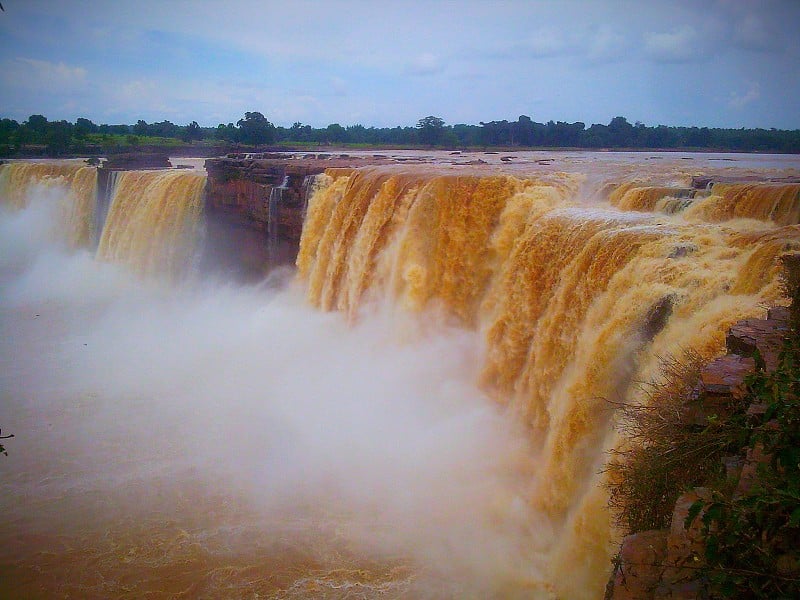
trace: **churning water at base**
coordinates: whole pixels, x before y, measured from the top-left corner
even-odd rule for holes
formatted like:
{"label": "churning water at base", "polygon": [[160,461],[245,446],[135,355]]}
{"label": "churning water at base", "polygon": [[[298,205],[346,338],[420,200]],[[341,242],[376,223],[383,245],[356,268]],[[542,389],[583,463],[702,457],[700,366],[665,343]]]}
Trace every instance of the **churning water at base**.
{"label": "churning water at base", "polygon": [[[0,427],[16,434],[0,464],[0,564],[3,593],[12,597],[429,598],[600,598],[616,538],[599,473],[607,450],[617,443],[608,400],[639,400],[636,383],[657,373],[658,356],[688,346],[709,357],[721,351],[726,325],[782,300],[775,257],[800,243],[799,229],[751,220],[726,222],[623,211],[587,201],[586,175],[543,172],[537,178],[431,171],[336,171],[322,177],[311,200],[298,261],[299,277],[281,272],[259,286],[245,287],[210,281],[142,279],[138,261],[111,254],[101,260],[71,243],[57,207],[70,202],[62,185],[35,187],[33,196],[0,213]],[[194,232],[193,218],[163,219],[156,215],[194,215],[195,180],[131,218],[172,176],[148,175],[144,186],[133,185],[102,235],[129,230],[127,257],[146,257],[148,233],[167,221]],[[666,173],[649,187],[671,188],[682,176]]]}
{"label": "churning water at base", "polygon": [[[2,468],[0,547],[4,593],[19,597],[142,597],[148,593],[194,597],[359,597],[388,593],[392,597],[461,596],[519,582],[531,565],[519,469],[527,454],[525,437],[493,408],[473,383],[478,359],[474,333],[433,325],[424,336],[408,339],[390,315],[380,315],[349,328],[338,315],[324,314],[307,307],[298,292],[281,280],[250,288],[209,285],[166,286],[140,280],[116,265],[96,261],[85,251],[72,252],[54,236],[52,206],[35,202],[26,211],[2,214],[2,428],[16,434]],[[506,510],[519,502],[519,515]]]}

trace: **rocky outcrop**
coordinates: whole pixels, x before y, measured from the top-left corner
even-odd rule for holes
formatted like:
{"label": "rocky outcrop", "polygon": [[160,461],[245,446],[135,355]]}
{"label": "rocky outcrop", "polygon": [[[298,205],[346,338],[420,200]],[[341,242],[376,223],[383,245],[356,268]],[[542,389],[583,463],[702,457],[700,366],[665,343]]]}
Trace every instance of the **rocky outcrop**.
{"label": "rocky outcrop", "polygon": [[201,267],[212,270],[223,270],[245,279],[259,278],[274,267],[293,264],[299,247],[311,177],[331,168],[348,168],[393,162],[392,158],[382,156],[356,157],[345,154],[335,155],[318,153],[301,155],[290,153],[268,152],[234,154],[207,160],[205,166],[208,176],[205,207],[207,230]]}
{"label": "rocky outcrop", "polygon": [[[691,507],[699,500],[710,502],[713,492],[708,488],[696,488],[679,496],[674,508],[669,530],[633,533],[623,539],[606,592],[606,600],[646,600],[679,599],[692,600],[705,597],[705,582],[700,576],[705,554],[702,519],[702,512],[693,519],[688,519]],[[725,419],[748,402],[746,378],[760,367],[770,372],[776,368],[784,340],[798,322],[797,315],[800,310],[800,253],[783,256],[787,289],[794,302],[790,308],[776,307],[769,310],[766,319],[747,319],[732,326],[726,338],[728,354],[713,361],[702,370],[697,384],[685,405],[687,425],[704,427],[713,419]],[[721,460],[733,497],[743,497],[759,479],[759,466],[771,459],[757,442],[737,456],[726,456]],[[746,411],[747,418],[761,423],[768,407],[753,402]],[[797,556],[789,556],[786,561],[798,562]]]}
{"label": "rocky outcrop", "polygon": [[776,368],[783,339],[789,333],[789,308],[778,307],[770,310],[767,319],[750,319],[737,323],[731,328],[726,337],[726,347],[729,352],[749,357],[759,357],[764,363],[768,371],[772,371]]}
{"label": "rocky outcrop", "polygon": [[223,270],[246,279],[261,277],[272,268],[294,262],[301,235],[310,177],[324,171],[327,165],[318,161],[304,161],[300,164],[284,157],[254,158],[250,155],[231,155],[224,158],[207,160],[205,164],[208,177],[205,208],[207,229],[202,267],[213,270]]}
{"label": "rocky outcrop", "polygon": [[109,170],[129,170],[152,169],[170,168],[171,166],[168,155],[164,153],[155,153],[137,152],[135,153],[127,153],[113,154],[108,156],[107,160],[103,163],[102,168]]}
{"label": "rocky outcrop", "polygon": [[635,600],[652,596],[661,579],[662,565],[667,553],[667,542],[668,532],[661,530],[650,530],[626,536],[623,540],[612,579],[609,583],[606,598],[613,598],[617,600]]}

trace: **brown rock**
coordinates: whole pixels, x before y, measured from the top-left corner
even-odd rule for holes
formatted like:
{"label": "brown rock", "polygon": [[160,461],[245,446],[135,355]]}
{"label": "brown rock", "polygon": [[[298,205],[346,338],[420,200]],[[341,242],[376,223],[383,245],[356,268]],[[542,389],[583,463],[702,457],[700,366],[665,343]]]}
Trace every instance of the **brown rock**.
{"label": "brown rock", "polygon": [[744,391],[744,379],[754,371],[756,365],[753,359],[734,354],[729,354],[712,361],[702,372],[700,378],[700,387],[703,393],[714,395],[726,395],[731,396]]}
{"label": "brown rock", "polygon": [[103,165],[103,169],[116,170],[158,169],[171,167],[168,156],[161,153],[142,153],[125,153],[109,155]]}
{"label": "brown rock", "polygon": [[667,540],[667,553],[662,581],[665,585],[669,586],[692,581],[696,578],[698,567],[702,566],[704,553],[702,510],[687,529],[685,523],[691,507],[697,500],[710,501],[712,497],[711,489],[700,487],[681,495],[676,502],[669,534]]}
{"label": "brown rock", "polygon": [[[757,349],[764,362],[767,370],[772,371],[777,367],[779,354],[785,337],[789,331],[788,321],[781,318],[771,319],[750,319],[739,322],[732,326],[726,337],[726,346],[729,352],[748,357],[754,356]],[[782,316],[779,311],[776,316]]]}
{"label": "brown rock", "polygon": [[609,592],[606,597],[612,600],[640,600],[652,597],[653,592],[659,582],[662,568],[662,563],[666,555],[667,531],[663,530],[652,530],[629,535],[623,539],[618,563],[613,576]]}
{"label": "brown rock", "polygon": [[759,466],[765,464],[770,460],[770,456],[764,452],[763,444],[757,442],[753,448],[748,448],[737,487],[734,493],[734,497],[740,497],[748,493],[758,478],[758,472]]}
{"label": "brown rock", "polygon": [[755,370],[755,362],[753,358],[747,358],[734,354],[730,354],[721,357],[708,364],[703,370],[691,400],[686,406],[686,422],[698,425],[707,425],[709,417],[724,418],[731,414],[737,401],[745,397],[746,391],[745,378]]}

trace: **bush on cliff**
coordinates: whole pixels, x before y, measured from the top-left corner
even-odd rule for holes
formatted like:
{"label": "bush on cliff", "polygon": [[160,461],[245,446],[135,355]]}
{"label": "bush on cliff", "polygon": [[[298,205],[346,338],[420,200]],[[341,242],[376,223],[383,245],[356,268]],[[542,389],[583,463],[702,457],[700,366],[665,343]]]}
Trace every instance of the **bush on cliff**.
{"label": "bush on cliff", "polygon": [[685,401],[692,396],[705,361],[696,353],[686,352],[682,356],[663,358],[659,380],[646,386],[647,403],[643,405],[622,404],[617,412],[618,427],[626,441],[625,446],[612,452],[612,457],[606,468],[609,483],[610,505],[617,516],[618,525],[627,533],[669,528],[675,502],[681,494],[693,488],[721,479],[721,457],[740,451],[748,436],[745,417],[747,403],[743,401],[730,408],[725,418],[703,410],[701,398],[693,409]]}
{"label": "bush on cliff", "polygon": [[730,495],[718,490],[710,502],[697,501],[691,508],[687,524],[702,515],[706,565],[703,570],[713,596],[743,598],[800,598],[800,340],[795,332],[785,343],[777,369],[771,373],[760,370],[750,377],[748,383],[749,396],[753,403],[764,409],[763,415],[751,430],[747,446],[755,472],[751,482],[744,486],[741,481],[736,493]]}
{"label": "bush on cliff", "polygon": [[[631,442],[626,448],[614,452],[608,469],[611,506],[616,510],[620,526],[628,532],[668,528],[677,496],[695,487],[704,486],[713,490],[710,500],[699,500],[692,505],[685,523],[687,530],[695,519],[700,519],[704,545],[704,558],[695,571],[709,598],[800,598],[800,337],[795,329],[782,348],[777,368],[770,373],[756,354],[757,371],[746,379],[746,392],[720,416],[706,411],[704,420],[691,407],[692,391],[701,362],[689,354],[681,360],[665,361],[662,382],[651,387],[649,406],[620,406],[620,426]],[[745,458],[741,477],[727,477],[721,459],[731,455]]]}

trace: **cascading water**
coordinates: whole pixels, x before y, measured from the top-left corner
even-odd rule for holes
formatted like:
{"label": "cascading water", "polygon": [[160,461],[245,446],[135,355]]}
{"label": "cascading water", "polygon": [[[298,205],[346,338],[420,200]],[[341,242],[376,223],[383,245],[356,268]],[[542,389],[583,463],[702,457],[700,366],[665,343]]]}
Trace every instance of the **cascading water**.
{"label": "cascading water", "polygon": [[111,201],[97,252],[98,259],[128,264],[139,273],[163,274],[174,278],[184,273],[194,251],[201,214],[205,176],[185,171],[132,171],[116,173],[111,194]]}
{"label": "cascading water", "polygon": [[283,198],[283,194],[288,187],[289,181],[289,177],[285,176],[280,186],[273,187],[270,191],[267,210],[268,217],[267,222],[268,250],[271,256],[275,256],[277,252],[279,225],[278,227],[279,213],[279,208]]}
{"label": "cascading water", "polygon": [[[12,596],[352,598],[601,598],[616,538],[601,474],[607,450],[621,443],[613,426],[613,402],[645,402],[640,383],[658,378],[660,358],[691,349],[707,359],[721,353],[727,326],[783,301],[776,257],[800,244],[793,192],[770,185],[716,186],[708,198],[680,198],[690,175],[666,167],[564,161],[571,173],[541,167],[534,173],[437,167],[336,169],[314,179],[293,282],[270,280],[257,288],[180,283],[198,224],[204,177],[184,171],[119,172],[97,252],[59,253],[31,232],[54,214],[36,212],[28,196],[47,195],[29,181],[58,181],[65,203],[83,203],[72,188],[89,189],[90,172],[0,166],[1,202],[19,210],[0,214],[0,322],[3,328],[0,425],[17,436],[0,463],[0,567],[8,576],[0,591]],[[672,216],[659,207],[664,198],[693,202]],[[128,271],[161,275],[145,285]],[[75,222],[93,222],[92,210],[81,208]],[[606,205],[595,197],[614,187]]]}
{"label": "cascading water", "polygon": [[[386,301],[416,312],[436,307],[445,317],[483,333],[485,346],[480,385],[527,424],[535,450],[528,507],[540,530],[532,541],[543,560],[539,566],[560,598],[599,597],[612,553],[613,530],[599,472],[615,439],[610,402],[642,402],[640,383],[658,377],[658,359],[690,349],[709,360],[723,350],[726,327],[741,319],[762,314],[763,306],[780,300],[776,258],[788,248],[800,248],[800,232],[795,226],[748,235],[734,227],[696,227],[681,220],[576,205],[574,179],[546,182],[502,176],[467,177],[433,173],[408,174],[376,169],[333,179],[312,198],[298,260],[300,275],[307,280],[309,300],[319,308],[343,310],[353,317],[376,302]],[[767,217],[776,214],[776,205],[795,192],[780,188],[777,201],[772,186],[748,187],[748,215]],[[652,209],[657,200],[672,192],[669,188],[634,188],[624,191],[623,208]]]}
{"label": "cascading water", "polygon": [[17,209],[26,208],[33,189],[37,187],[64,190],[67,196],[58,196],[61,213],[60,221],[65,224],[67,242],[73,247],[86,247],[91,243],[95,230],[94,215],[95,211],[97,180],[96,169],[77,163],[41,163],[16,162],[0,166],[0,204]]}

